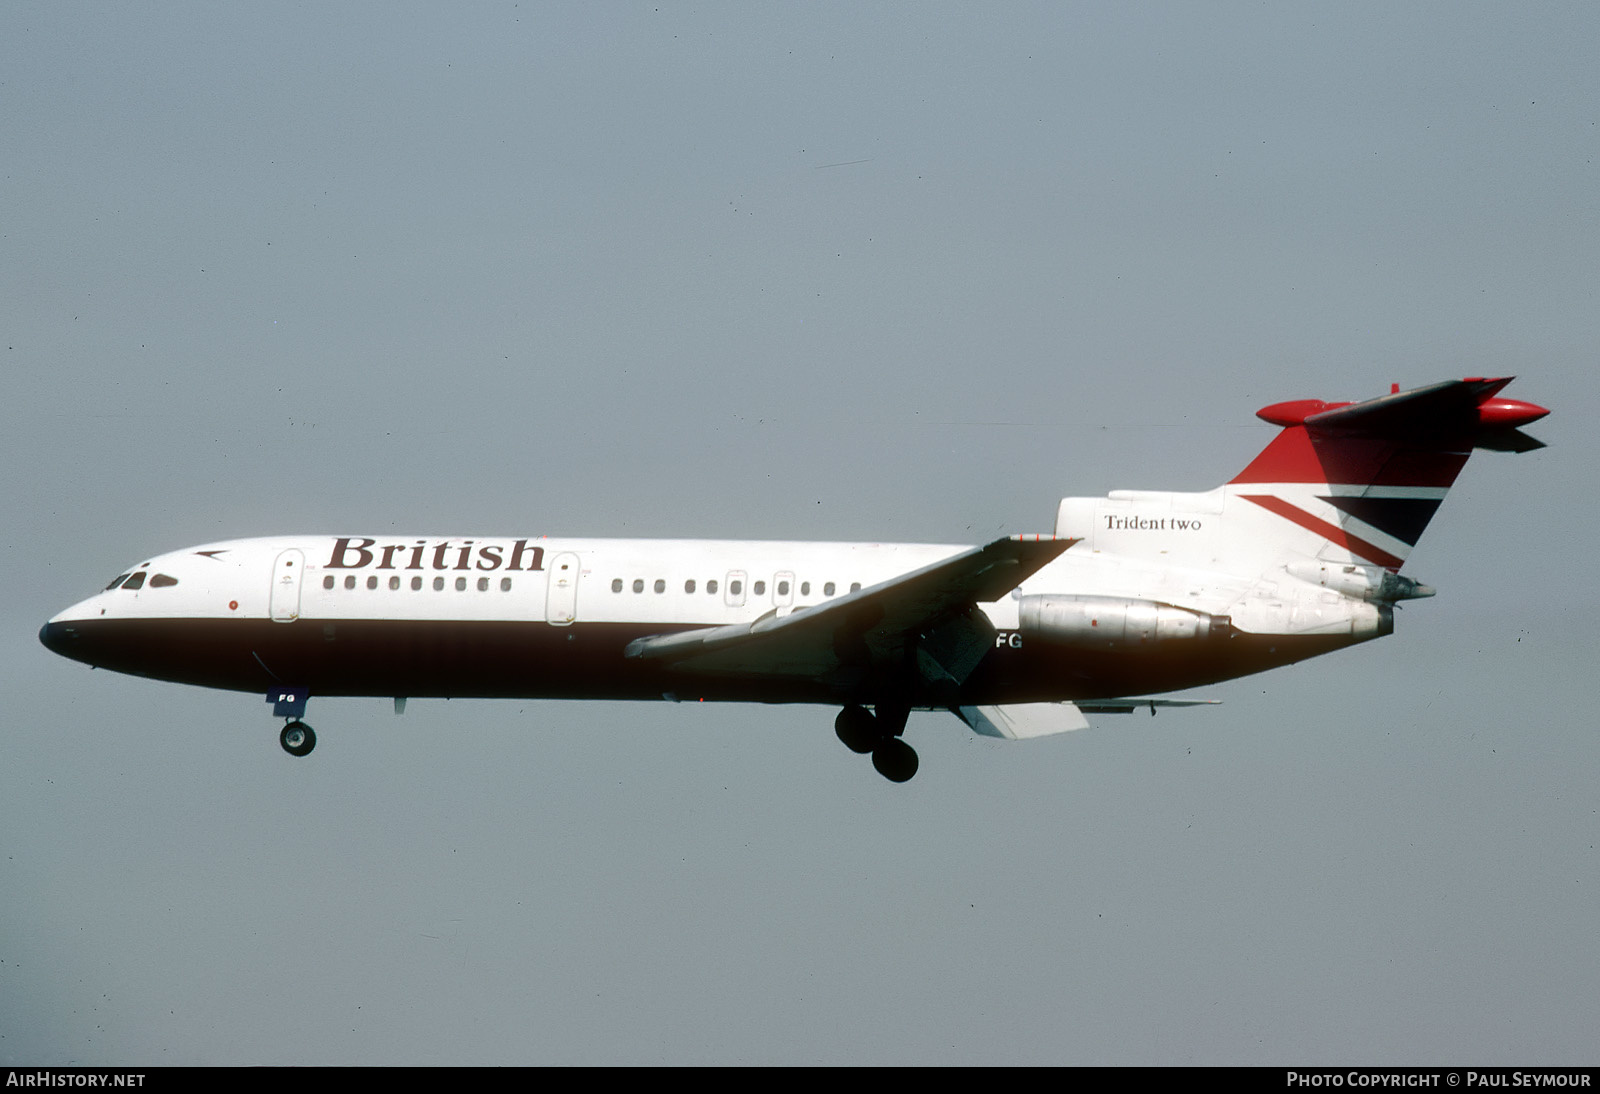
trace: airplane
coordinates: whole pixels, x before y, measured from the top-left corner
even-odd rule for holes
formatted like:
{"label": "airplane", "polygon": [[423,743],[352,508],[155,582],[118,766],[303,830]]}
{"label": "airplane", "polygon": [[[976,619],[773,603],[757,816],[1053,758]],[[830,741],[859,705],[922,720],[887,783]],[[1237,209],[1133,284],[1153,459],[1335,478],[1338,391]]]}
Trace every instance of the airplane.
{"label": "airplane", "polygon": [[1257,415],[1281,431],[1238,475],[1216,489],[1192,493],[1128,490],[1060,500],[1052,533],[1012,535],[981,545],[445,536],[330,535],[235,539],[149,557],[43,625],[39,640],[54,653],[97,667],[167,681],[262,694],[283,720],[279,744],[294,757],[312,752],[317,736],[303,720],[310,696],[390,697],[400,713],[408,697],[539,698],[800,703],[837,707],[835,735],[894,783],[912,779],[920,761],[902,737],[912,710],[949,710],[979,734],[1017,740],[1086,728],[1086,715],[1207,704],[1208,700],[1151,698],[1258,672],[1391,634],[1396,602],[1434,595],[1434,590],[1398,572],[1475,447],[1524,453],[1544,446],[1520,428],[1549,412],[1535,404],[1496,397],[1512,378],[1463,378],[1351,403],[1307,399],[1270,405]]}

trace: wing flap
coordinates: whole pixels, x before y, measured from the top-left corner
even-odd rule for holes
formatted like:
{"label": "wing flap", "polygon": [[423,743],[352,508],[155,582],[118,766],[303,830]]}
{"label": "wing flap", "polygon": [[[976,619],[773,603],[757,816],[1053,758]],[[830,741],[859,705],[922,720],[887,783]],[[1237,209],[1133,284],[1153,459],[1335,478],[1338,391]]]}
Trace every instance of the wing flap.
{"label": "wing flap", "polygon": [[1055,703],[1033,703],[958,707],[955,712],[974,732],[980,735],[1013,740],[1031,739],[1089,728],[1089,723],[1077,706],[1069,702]]}
{"label": "wing flap", "polygon": [[1032,739],[1089,728],[1086,713],[1127,713],[1148,708],[1153,716],[1158,708],[1178,708],[1221,704],[1219,700],[1182,700],[1134,698],[957,707],[954,711],[976,734],[1012,740]]}

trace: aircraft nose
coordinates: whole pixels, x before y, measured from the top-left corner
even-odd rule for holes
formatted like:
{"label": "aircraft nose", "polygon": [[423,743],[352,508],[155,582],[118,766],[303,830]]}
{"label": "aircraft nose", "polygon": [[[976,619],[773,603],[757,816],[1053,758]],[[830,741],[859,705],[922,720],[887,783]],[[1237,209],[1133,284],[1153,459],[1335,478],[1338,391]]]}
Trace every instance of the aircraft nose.
{"label": "aircraft nose", "polygon": [[48,649],[55,653],[65,656],[70,656],[68,650],[78,637],[78,633],[70,624],[61,622],[46,622],[39,631],[39,640]]}

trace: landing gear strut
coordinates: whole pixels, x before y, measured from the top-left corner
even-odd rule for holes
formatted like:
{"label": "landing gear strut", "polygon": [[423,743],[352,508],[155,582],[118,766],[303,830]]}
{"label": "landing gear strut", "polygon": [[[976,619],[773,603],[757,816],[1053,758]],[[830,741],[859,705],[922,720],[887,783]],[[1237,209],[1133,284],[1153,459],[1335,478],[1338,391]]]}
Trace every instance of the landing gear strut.
{"label": "landing gear strut", "polygon": [[311,727],[302,721],[309,698],[309,690],[302,686],[276,688],[266,694],[266,701],[273,704],[273,715],[288,719],[280,734],[280,744],[286,752],[297,757],[307,756],[314,748],[316,743],[315,734]]}
{"label": "landing gear strut", "polygon": [[286,724],[280,734],[280,743],[286,752],[297,757],[302,757],[308,754],[314,749],[316,742],[315,734],[310,726],[295,719]]}
{"label": "landing gear strut", "polygon": [[858,754],[871,753],[874,769],[892,782],[906,782],[916,774],[920,762],[914,749],[900,738],[909,714],[908,709],[880,706],[875,713],[857,705],[844,708],[836,718],[835,731],[842,743]]}

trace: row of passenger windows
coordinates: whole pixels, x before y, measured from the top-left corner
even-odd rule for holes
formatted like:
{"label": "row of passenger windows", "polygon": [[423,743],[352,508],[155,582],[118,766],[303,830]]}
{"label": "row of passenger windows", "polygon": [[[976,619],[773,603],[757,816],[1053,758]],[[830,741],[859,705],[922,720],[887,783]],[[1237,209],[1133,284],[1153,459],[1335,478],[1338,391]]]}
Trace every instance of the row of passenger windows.
{"label": "row of passenger windows", "polygon": [[[147,576],[147,571],[139,571],[120,575],[107,586],[105,591],[120,588],[127,590],[138,590],[144,586]],[[178,579],[164,574],[149,575],[149,584],[151,588],[163,588],[178,585]]]}
{"label": "row of passenger windows", "polygon": [[[479,577],[476,582],[476,589],[481,592],[489,591],[491,584],[491,579],[487,577]],[[432,582],[432,588],[436,591],[443,591],[446,586],[446,578],[437,575]],[[499,588],[503,593],[512,590],[513,582],[510,577],[502,577],[499,582]],[[454,588],[458,591],[465,591],[468,587],[468,577],[457,577],[454,581]],[[356,589],[358,579],[353,575],[348,575],[344,578],[343,585],[345,589]],[[423,577],[413,576],[410,580],[410,587],[414,592],[423,589]],[[401,577],[392,575],[388,580],[387,587],[391,590],[401,589]],[[379,586],[379,579],[375,576],[367,576],[364,586],[370,590],[376,590]],[[326,575],[323,580],[323,587],[330,590],[335,588],[337,580],[334,575]]]}
{"label": "row of passenger windows", "polygon": [[[790,595],[791,581],[784,579],[775,582],[775,595],[786,598]],[[744,595],[743,580],[735,579],[728,582],[728,594],[735,597]],[[767,583],[763,580],[756,580],[751,587],[751,594],[758,597],[766,595]],[[711,579],[704,582],[704,592],[709,595],[715,595],[719,590],[719,580]],[[836,584],[831,581],[822,584],[823,597],[833,597],[836,592]],[[657,578],[653,581],[652,588],[655,593],[661,594],[666,592],[666,580]],[[622,593],[626,584],[622,578],[615,578],[610,585],[613,593]],[[634,579],[631,584],[632,591],[637,594],[645,592],[645,579]],[[691,595],[697,591],[696,579],[687,579],[684,583],[684,592]],[[805,581],[799,584],[799,596],[811,596],[811,582]],[[850,593],[858,592],[862,586],[858,581],[850,585]]]}
{"label": "row of passenger windows", "polygon": [[[124,575],[110,586],[135,589],[144,583],[144,573]],[[775,582],[776,596],[785,598],[791,595],[791,583],[787,578]],[[728,593],[736,597],[744,595],[744,581],[735,579],[728,582]],[[758,598],[767,594],[767,581],[757,580],[751,586],[751,593]],[[721,587],[717,578],[704,581],[704,592],[709,595],[716,595]],[[176,579],[156,574],[150,582],[153,587],[176,584]],[[829,581],[822,584],[822,596],[829,598],[836,596],[836,582]],[[489,577],[477,577],[475,586],[479,592],[488,591],[492,585]],[[356,575],[345,575],[342,586],[351,591],[359,587]],[[381,581],[375,574],[365,578],[365,589],[377,590]],[[336,588],[339,579],[330,574],[323,577],[323,588],[329,590]],[[419,591],[425,586],[422,576],[412,576],[409,583],[410,590]],[[387,583],[388,590],[398,590],[403,586],[400,576],[389,576]],[[467,577],[459,576],[453,580],[456,591],[466,591],[469,581]],[[446,577],[434,576],[431,588],[440,592],[446,588]],[[695,579],[686,579],[683,592],[693,595],[699,586]],[[511,577],[500,577],[499,590],[509,592],[514,585]],[[666,580],[657,578],[653,583],[653,591],[658,594],[666,593]],[[811,596],[811,581],[799,582],[799,596]],[[634,579],[631,584],[633,593],[644,593],[645,579]],[[612,581],[611,588],[614,593],[621,593],[625,586],[624,579],[618,578]],[[851,593],[859,591],[862,584],[855,582],[848,588]]]}

